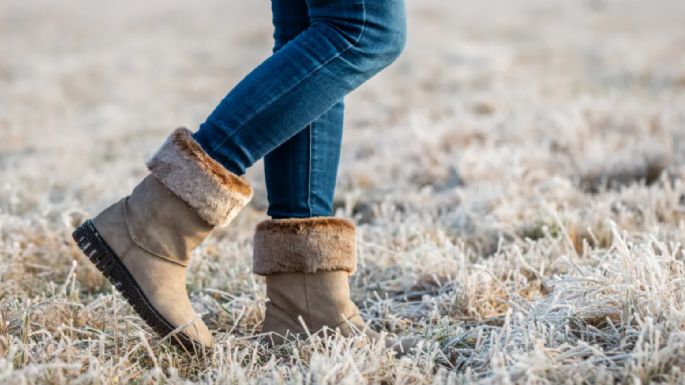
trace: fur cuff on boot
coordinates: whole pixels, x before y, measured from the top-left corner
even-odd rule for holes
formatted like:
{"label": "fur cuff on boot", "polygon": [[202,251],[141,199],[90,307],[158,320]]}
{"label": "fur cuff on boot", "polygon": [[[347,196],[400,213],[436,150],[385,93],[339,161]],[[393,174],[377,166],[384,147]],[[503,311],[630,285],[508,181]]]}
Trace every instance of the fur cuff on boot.
{"label": "fur cuff on boot", "polygon": [[243,179],[230,172],[205,153],[198,143],[192,138],[192,134],[187,128],[177,128],[168,138],[158,151],[146,165],[156,179],[198,212],[201,217],[211,225],[218,226],[227,224],[248,203],[252,196],[252,189]]}
{"label": "fur cuff on boot", "polygon": [[316,218],[267,220],[257,225],[254,240],[253,270],[255,274],[264,275],[283,273],[315,273],[321,271],[341,271],[354,272],[356,265],[355,226],[345,219],[329,217],[314,217]]}

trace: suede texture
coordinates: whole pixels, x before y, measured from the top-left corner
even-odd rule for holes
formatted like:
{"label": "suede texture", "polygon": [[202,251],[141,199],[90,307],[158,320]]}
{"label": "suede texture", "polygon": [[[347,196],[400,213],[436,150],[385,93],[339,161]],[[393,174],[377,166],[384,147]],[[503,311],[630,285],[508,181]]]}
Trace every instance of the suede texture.
{"label": "suede texture", "polygon": [[[359,312],[355,304],[351,301],[348,280],[349,273],[341,271],[333,272],[328,271],[311,274],[301,273],[285,273],[266,276],[268,302],[267,303],[267,316],[262,329],[281,334],[287,331],[295,334],[304,332],[303,326],[299,324],[298,317],[302,317],[309,331],[314,332],[326,327],[334,329],[338,327],[343,335],[351,335],[353,326],[359,330],[366,330],[366,326],[359,316]],[[283,325],[289,326],[284,329]]]}
{"label": "suede texture", "polygon": [[[100,234],[131,274],[141,290],[151,304],[168,322],[177,327],[188,325],[182,329],[185,334],[207,348],[213,344],[211,334],[204,323],[193,309],[186,290],[185,268],[180,261],[185,259],[187,252],[183,252],[183,259],[161,258],[148,252],[138,244],[150,249],[155,247],[157,241],[134,241],[131,237],[129,224],[133,223],[133,228],[140,228],[147,226],[164,231],[165,223],[160,221],[160,216],[136,217],[141,219],[145,218],[142,222],[127,220],[126,212],[132,212],[125,207],[130,199],[123,199],[106,209],[93,219],[93,223]],[[163,201],[167,199],[177,199],[173,194],[156,197],[149,205],[169,206]],[[141,198],[135,195],[151,184],[143,183],[132,194],[133,200],[139,204],[146,203]],[[184,220],[183,214],[197,215],[189,210],[178,214],[176,218],[179,223]],[[206,223],[198,231],[206,232]],[[196,218],[190,218],[189,222],[196,222]],[[172,237],[169,233],[161,238]],[[142,196],[152,198],[148,193]]]}
{"label": "suede texture", "polygon": [[96,216],[92,221],[98,232],[130,273],[147,300],[166,321],[203,346],[212,346],[211,334],[192,307],[186,288],[186,267],[193,251],[210,233],[216,225],[227,223],[251,198],[252,190],[242,179],[227,171],[205,154],[186,129],[178,129],[173,132],[148,164],[151,173],[134,189],[131,195],[117,202]]}
{"label": "suede texture", "polygon": [[251,187],[241,178],[227,170],[204,152],[200,146],[192,137],[192,133],[184,128],[178,128],[169,137],[159,150],[147,163],[148,169],[159,181],[180,198],[194,208],[201,217],[210,224],[216,226],[226,226],[249,201],[253,194]]}
{"label": "suede texture", "polygon": [[205,221],[187,204],[176,196],[152,176],[148,176],[136,187],[131,195],[124,204],[126,224],[130,239],[141,249],[151,254],[169,261],[185,266],[189,263],[192,250],[198,246],[210,233],[214,227]]}
{"label": "suede texture", "polygon": [[373,341],[381,340],[385,347],[394,351],[396,355],[407,354],[420,340],[413,338],[397,339],[381,335],[368,327],[362,318],[357,307],[351,300],[348,280],[349,273],[341,271],[336,272],[298,273],[283,273],[266,276],[268,300],[262,330],[270,344],[283,344],[291,338],[305,336],[309,333],[315,334],[325,330],[335,330],[344,336],[348,337],[362,334]]}
{"label": "suede texture", "polygon": [[352,223],[342,218],[324,217],[311,218],[278,219],[264,221],[257,225],[254,237],[253,262],[253,272],[260,275],[267,275],[292,272],[315,273],[321,271],[338,271],[353,272],[356,267],[356,255],[355,228]]}

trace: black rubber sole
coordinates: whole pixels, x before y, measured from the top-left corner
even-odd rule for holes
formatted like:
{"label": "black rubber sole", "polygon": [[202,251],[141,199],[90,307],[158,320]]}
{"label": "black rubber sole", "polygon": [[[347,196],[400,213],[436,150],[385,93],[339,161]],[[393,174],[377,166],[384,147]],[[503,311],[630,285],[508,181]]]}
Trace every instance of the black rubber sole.
{"label": "black rubber sole", "polygon": [[[87,220],[72,233],[72,237],[82,251],[89,259],[123,296],[141,318],[159,335],[164,338],[173,333],[175,329],[165,318],[161,316],[148,300],[128,270],[98,232],[91,221]],[[172,343],[190,353],[197,354],[206,350],[202,345],[194,341],[181,332],[177,332],[168,338]]]}

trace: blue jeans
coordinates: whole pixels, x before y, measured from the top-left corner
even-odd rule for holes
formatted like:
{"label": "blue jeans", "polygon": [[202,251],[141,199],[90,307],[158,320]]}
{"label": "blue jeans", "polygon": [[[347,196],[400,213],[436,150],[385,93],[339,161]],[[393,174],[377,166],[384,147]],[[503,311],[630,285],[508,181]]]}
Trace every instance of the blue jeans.
{"label": "blue jeans", "polygon": [[260,158],[265,158],[265,173],[269,204],[268,215],[274,218],[328,216],[333,214],[333,202],[343,125],[343,97],[394,61],[402,51],[406,40],[406,23],[404,0],[272,0],[275,45],[273,54],[250,73],[226,96],[193,136],[205,151],[230,171],[240,176]]}

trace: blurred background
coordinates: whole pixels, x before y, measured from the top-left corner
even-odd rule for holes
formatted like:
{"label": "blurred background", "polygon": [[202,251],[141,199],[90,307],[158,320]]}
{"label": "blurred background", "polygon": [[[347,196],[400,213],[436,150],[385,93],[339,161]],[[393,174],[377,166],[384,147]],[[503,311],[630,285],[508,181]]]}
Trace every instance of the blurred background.
{"label": "blurred background", "polygon": [[[621,173],[640,173],[640,167],[670,167],[680,173],[682,153],[674,150],[682,141],[685,81],[685,2],[673,0],[497,1],[409,0],[410,38],[406,52],[399,62],[348,98],[345,145],[340,180],[342,188],[371,187],[394,190],[432,184],[449,186],[465,179],[519,178],[520,168],[534,162],[531,172],[548,175],[555,163],[568,161],[568,167],[554,168],[553,173],[579,173],[571,177],[593,178],[615,165]],[[143,163],[172,128],[185,125],[194,131],[232,86],[271,52],[270,2],[226,0],[193,3],[167,0],[99,2],[71,0],[56,2],[29,0],[1,0],[0,5],[0,165],[3,177],[0,204],[2,212],[21,213],[44,204],[88,207],[91,211],[130,188],[144,170]],[[558,149],[548,160],[538,144]],[[261,183],[259,166],[249,174],[253,183]],[[496,146],[514,140],[516,147]],[[264,206],[262,193],[256,203]]]}
{"label": "blurred background", "polygon": [[[446,346],[458,340],[461,358],[454,362],[429,354],[404,363],[351,347],[354,362],[377,365],[362,374],[391,383],[399,373],[441,373],[431,365],[439,361],[446,370],[470,368],[476,377],[515,381],[522,372],[551,381],[620,382],[628,378],[678,378],[685,346],[681,247],[685,237],[685,0],[408,0],[410,39],[401,60],[348,97],[345,134],[336,200],[337,214],[353,218],[359,226],[359,271],[353,278],[353,296],[373,326],[402,334],[420,333]],[[93,372],[123,379],[151,368],[143,347],[125,363],[112,363],[107,356],[139,342],[134,336],[119,343],[117,330],[134,326],[151,335],[74,247],[69,236],[75,225],[130,191],[146,172],[144,164],[172,129],[183,125],[194,131],[233,85],[270,53],[272,29],[269,0],[116,0],[0,0],[0,322],[0,355],[13,353],[15,372],[0,359],[0,378],[40,379],[56,367],[55,383],[80,376],[86,371],[47,365],[57,362],[88,362]],[[261,321],[265,295],[250,273],[252,231],[267,207],[260,162],[246,176],[255,187],[255,198],[230,227],[218,230],[198,251],[187,277],[194,305],[215,332],[219,348],[250,357],[253,337]],[[277,378],[282,370],[257,365],[238,373],[256,382],[264,372]],[[194,373],[217,375],[213,370],[240,371],[245,361]],[[329,370],[285,360],[290,370]],[[339,365],[340,376],[363,375]],[[634,320],[657,320],[649,328]],[[638,337],[645,345],[633,351]]]}

